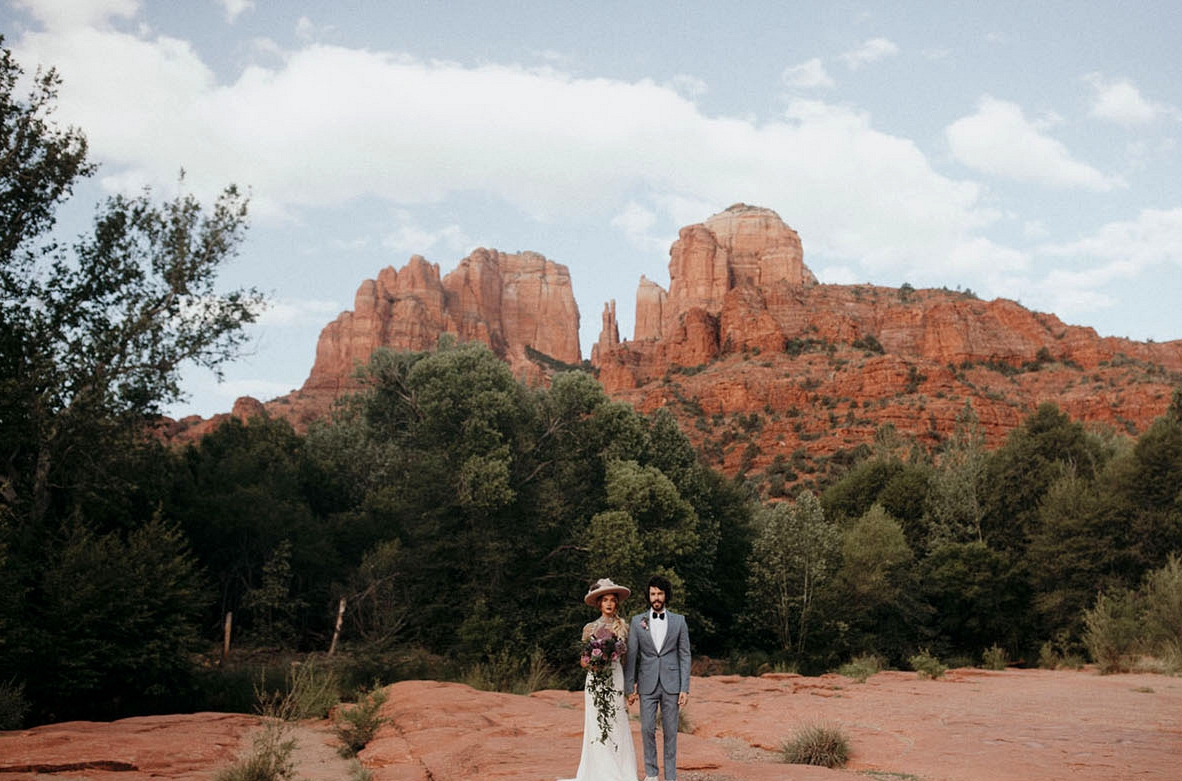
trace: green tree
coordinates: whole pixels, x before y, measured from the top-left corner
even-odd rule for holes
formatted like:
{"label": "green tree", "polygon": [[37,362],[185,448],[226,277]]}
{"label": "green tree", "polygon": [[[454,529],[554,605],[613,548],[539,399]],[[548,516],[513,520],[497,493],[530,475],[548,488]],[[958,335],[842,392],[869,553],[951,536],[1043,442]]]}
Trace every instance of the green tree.
{"label": "green tree", "polygon": [[1050,402],[1043,404],[1009,435],[1004,445],[992,454],[986,466],[979,496],[983,497],[982,533],[986,542],[994,548],[1023,551],[1037,529],[1039,503],[1050,486],[1065,475],[1075,475],[1087,480],[1093,479],[1108,457],[1099,440],[1087,434],[1081,424],[1074,422]]}
{"label": "green tree", "polygon": [[805,656],[818,599],[837,567],[840,545],[840,534],[835,524],[826,520],[820,503],[812,492],[802,491],[794,504],[781,503],[758,509],[754,520],[756,532],[748,568],[748,597],[756,629],[771,631],[781,649],[800,659]]}
{"label": "green tree", "polygon": [[[310,631],[326,635],[329,629],[332,581],[340,578],[341,551],[353,543],[353,537],[316,513],[311,506],[309,484],[321,475],[312,473],[304,449],[304,442],[288,422],[259,415],[244,423],[232,418],[183,451],[165,507],[186,532],[198,560],[206,567],[217,587],[217,599],[207,620],[209,626],[219,626],[226,611],[234,612],[235,627],[262,643],[292,643],[296,635]],[[270,604],[282,599],[285,607],[278,612],[247,608],[244,599],[253,592],[255,603],[266,591],[267,567],[276,565],[278,553],[293,574]],[[368,542],[357,542],[355,550],[358,558]]]}
{"label": "green tree", "polygon": [[1033,604],[1040,620],[1040,635],[1052,638],[1062,633],[1078,639],[1083,629],[1082,614],[1100,589],[1135,586],[1136,579],[1128,583],[1122,573],[1125,557],[1120,538],[1121,517],[1112,512],[1112,504],[1099,493],[1094,482],[1073,476],[1065,476],[1049,486],[1039,505],[1039,522],[1026,554],[1034,597]]}
{"label": "green tree", "polygon": [[182,533],[174,526],[155,519],[124,537],[116,532],[97,536],[83,526],[73,527],[63,545],[56,549],[37,587],[38,603],[28,611],[31,655],[38,672],[27,676],[29,694],[36,706],[38,720],[120,715],[186,705],[193,668],[190,656],[200,648],[198,625],[208,596]]}
{"label": "green tree", "polygon": [[1114,489],[1131,521],[1128,525],[1127,548],[1142,571],[1161,566],[1170,552],[1182,551],[1182,417],[1175,413],[1173,405],[1167,414],[1156,420],[1138,439],[1124,468],[1115,474]]}
{"label": "green tree", "polygon": [[984,437],[970,402],[966,400],[965,405],[958,415],[956,429],[940,454],[936,468],[932,471],[925,512],[930,535],[929,546],[948,542],[966,542],[982,539],[981,522],[983,513],[979,491],[988,456],[984,448]]}
{"label": "green tree", "polygon": [[[163,614],[166,604],[188,601],[189,581],[163,559],[150,559],[140,533],[167,539],[173,526],[153,525],[154,498],[143,487],[162,478],[154,466],[142,475],[133,466],[149,463],[151,428],[165,405],[183,397],[179,382],[181,368],[191,362],[217,370],[244,344],[244,330],[262,306],[256,290],[220,291],[215,283],[219,267],[236,253],[246,230],[246,198],[230,186],[208,210],[187,193],[158,204],[148,190],[136,197],[114,196],[98,207],[91,230],[68,244],[54,236],[57,213],[78,180],[95,171],[86,160],[86,140],[79,129],[59,129],[52,120],[58,80],[54,71],[38,72],[28,97],[14,93],[23,73],[9,51],[0,46],[0,511],[8,553],[0,577],[20,595],[1,624],[20,625],[31,640],[18,648],[0,648],[0,678],[23,681],[38,713],[45,714],[72,685],[94,697],[95,711],[153,693],[154,681],[171,682],[184,640],[141,643],[132,631],[90,638],[100,646],[67,660],[52,649],[76,648],[80,627],[121,626],[96,620],[114,605],[142,598],[171,638],[188,637]],[[132,574],[160,590],[156,594],[136,589]]]}
{"label": "green tree", "polygon": [[841,534],[841,565],[835,577],[831,618],[844,624],[844,640],[848,647],[846,656],[871,652],[901,660],[913,639],[922,614],[914,596],[913,555],[900,524],[879,505],[874,505]]}
{"label": "green tree", "polygon": [[941,647],[945,653],[972,655],[995,643],[1012,650],[1024,649],[1033,642],[1027,606],[1030,600],[1029,585],[1024,571],[1007,553],[994,550],[981,541],[964,543],[947,543],[936,548],[923,560],[919,574],[922,598],[933,609],[933,647]]}

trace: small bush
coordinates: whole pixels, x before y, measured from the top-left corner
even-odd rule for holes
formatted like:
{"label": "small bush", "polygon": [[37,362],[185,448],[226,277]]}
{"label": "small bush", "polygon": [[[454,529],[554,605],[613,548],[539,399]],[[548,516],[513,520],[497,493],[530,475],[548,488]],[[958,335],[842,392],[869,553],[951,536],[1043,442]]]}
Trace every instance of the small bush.
{"label": "small bush", "polygon": [[1079,670],[1085,665],[1086,661],[1081,654],[1078,646],[1072,641],[1066,632],[1060,632],[1053,641],[1045,641],[1040,648],[1038,666],[1044,669],[1066,669]]}
{"label": "small bush", "polygon": [[991,670],[1005,670],[1008,664],[1008,657],[1005,649],[995,644],[983,652],[982,657],[982,667]]}
{"label": "small bush", "polygon": [[373,781],[373,776],[372,771],[362,765],[358,760],[354,759],[350,764],[350,781]]}
{"label": "small bush", "polygon": [[334,719],[333,729],[341,745],[340,752],[343,757],[353,757],[367,745],[382,725],[390,720],[380,715],[380,711],[388,696],[387,690],[380,688],[376,682],[370,691],[358,691],[355,703],[341,708]]}
{"label": "small bush", "polygon": [[296,740],[288,735],[289,728],[285,722],[281,720],[268,718],[261,731],[253,739],[252,751],[247,755],[215,775],[215,781],[293,781],[295,777],[295,765],[292,755],[298,744]]}
{"label": "small bush", "polygon": [[20,729],[30,706],[24,695],[24,683],[18,683],[15,679],[7,682],[0,682],[0,731]]}
{"label": "small bush", "polygon": [[1090,656],[1097,665],[1101,674],[1128,672],[1136,661],[1141,643],[1141,627],[1134,593],[1122,590],[1109,594],[1100,594],[1092,608],[1085,611],[1084,616],[1085,630],[1083,640]]}
{"label": "small bush", "polygon": [[924,678],[937,679],[942,677],[948,668],[935,656],[930,653],[927,649],[923,649],[918,653],[910,657],[908,661],[912,669],[916,671],[920,678]]}
{"label": "small bush", "polygon": [[287,670],[283,692],[269,690],[265,678],[261,677],[255,688],[255,697],[261,712],[279,719],[288,721],[312,718],[319,719],[325,718],[334,706],[340,702],[340,683],[335,671],[309,658],[303,662],[293,662]]}
{"label": "small bush", "polygon": [[859,683],[863,683],[870,677],[883,669],[882,660],[874,655],[860,655],[840,667],[837,672],[844,676],[855,680]]}
{"label": "small bush", "polygon": [[1171,553],[1163,567],[1148,574],[1142,589],[1144,608],[1145,627],[1148,643],[1154,655],[1158,657],[1168,669],[1175,671],[1182,669],[1182,562],[1176,554]]}
{"label": "small bush", "polygon": [[840,728],[824,724],[811,724],[801,728],[788,740],[784,742],[782,749],[784,761],[791,764],[801,764],[822,766],[828,768],[836,768],[843,767],[849,759],[849,740]]}
{"label": "small bush", "polygon": [[526,694],[543,689],[560,688],[560,682],[557,675],[545,660],[544,652],[536,647],[525,661],[510,649],[504,649],[484,662],[479,662],[472,666],[464,673],[462,681],[473,688],[488,691],[495,691],[518,694]]}

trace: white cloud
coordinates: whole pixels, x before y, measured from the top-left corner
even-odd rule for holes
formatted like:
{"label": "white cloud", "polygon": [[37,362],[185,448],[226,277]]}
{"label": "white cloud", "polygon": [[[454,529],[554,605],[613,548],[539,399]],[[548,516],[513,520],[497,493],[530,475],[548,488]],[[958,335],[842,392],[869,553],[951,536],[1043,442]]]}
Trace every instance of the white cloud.
{"label": "white cloud", "polygon": [[309,41],[313,39],[317,31],[316,27],[310,18],[306,16],[302,16],[297,20],[295,34],[300,40]]}
{"label": "white cloud", "polygon": [[850,285],[857,284],[861,281],[857,273],[851,267],[840,265],[828,266],[820,268],[812,268],[819,281],[824,284]]}
{"label": "white cloud", "polygon": [[708,84],[704,81],[696,77],[686,74],[678,74],[669,83],[670,87],[679,94],[693,101],[704,95],[708,92]]}
{"label": "white cloud", "polygon": [[964,239],[955,246],[941,265],[940,272],[952,271],[987,272],[991,274],[1010,273],[1025,269],[1029,263],[1029,257],[1024,252],[1000,245],[983,237]]}
{"label": "white cloud", "polygon": [[[866,113],[820,101],[792,100],[783,116],[769,120],[708,116],[671,86],[651,82],[575,77],[556,70],[492,64],[469,66],[322,44],[307,44],[292,52],[263,52],[230,83],[221,83],[187,42],[162,36],[85,29],[25,35],[17,44],[21,62],[54,62],[63,76],[59,118],[85,128],[109,187],[172,182],[181,165],[188,171],[188,185],[204,198],[231,180],[252,188],[252,212],[261,219],[371,198],[404,205],[436,203],[455,193],[481,193],[538,218],[597,215],[609,220],[629,199],[652,206],[664,222],[688,204],[709,204],[716,210],[740,200],[777,209],[802,235],[810,252],[824,254],[830,262],[856,262],[870,269],[944,256],[966,236],[997,218],[981,206],[979,185],[947,178],[935,171],[915,142],[876,130]],[[398,224],[384,242],[403,251],[421,253],[441,245],[467,252],[459,227],[429,228]],[[702,220],[704,211],[695,211],[679,224]]]}
{"label": "white cloud", "polygon": [[474,247],[474,243],[469,239],[458,225],[451,225],[431,231],[415,224],[408,212],[400,212],[394,216],[399,223],[396,228],[384,235],[381,242],[383,247],[409,256],[417,254],[425,257],[433,252],[464,255]]}
{"label": "white cloud", "polygon": [[814,58],[805,62],[786,68],[782,74],[781,79],[785,85],[795,88],[827,88],[835,86],[835,82],[827,73],[822,62],[819,58]]}
{"label": "white cloud", "polygon": [[1038,278],[1011,278],[999,286],[1015,297],[1020,294],[1027,304],[1044,311],[1051,311],[1069,323],[1120,303],[1108,292],[1115,286],[1155,274],[1162,280],[1156,283],[1160,288],[1167,276],[1176,278],[1177,272],[1165,270],[1157,271],[1156,266],[1172,266],[1182,268],[1182,208],[1170,210],[1144,210],[1133,220],[1108,223],[1088,236],[1073,242],[1039,245],[1031,251],[1040,266],[1056,265]]}
{"label": "white cloud", "polygon": [[1110,223],[1103,226],[1092,235],[1074,242],[1040,247],[1039,251],[1048,255],[1075,259],[1090,258],[1106,262],[1100,269],[1085,272],[1097,285],[1116,278],[1139,273],[1154,265],[1174,265],[1182,268],[1182,207],[1169,210],[1144,209],[1136,220]]}
{"label": "white cloud", "polygon": [[668,246],[665,237],[657,237],[653,235],[653,230],[656,225],[658,214],[634,201],[630,201],[619,214],[612,218],[611,224],[622,231],[632,245],[643,250],[657,252]]}
{"label": "white cloud", "polygon": [[1023,235],[1028,239],[1039,240],[1047,238],[1050,234],[1044,223],[1040,220],[1029,220],[1024,222],[1023,227]]}
{"label": "white cloud", "polygon": [[1112,81],[1106,79],[1099,73],[1094,72],[1086,76],[1085,80],[1093,87],[1094,93],[1089,113],[1090,116],[1114,122],[1126,126],[1147,124],[1162,116],[1179,117],[1180,113],[1176,108],[1146,100],[1135,85],[1124,79]]}
{"label": "white cloud", "polygon": [[851,70],[857,70],[863,65],[877,61],[898,54],[899,50],[898,46],[888,39],[879,37],[867,40],[860,47],[840,55],[841,58]]}
{"label": "white cloud", "polygon": [[254,9],[254,0],[218,0],[224,9],[227,21],[232,23],[245,11]]}
{"label": "white cloud", "polygon": [[946,128],[945,134],[954,157],[963,164],[983,173],[1061,188],[1081,188],[1096,191],[1108,191],[1125,185],[1121,178],[1106,175],[1091,166],[1074,159],[1063,143],[1044,134],[1039,122],[1029,120],[1017,104],[985,96],[980,100],[975,114],[959,119]]}

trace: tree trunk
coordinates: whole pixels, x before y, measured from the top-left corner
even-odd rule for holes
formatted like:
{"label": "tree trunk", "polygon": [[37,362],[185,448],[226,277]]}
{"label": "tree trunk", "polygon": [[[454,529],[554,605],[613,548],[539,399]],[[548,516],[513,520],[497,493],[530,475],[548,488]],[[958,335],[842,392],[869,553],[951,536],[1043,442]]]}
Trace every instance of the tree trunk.
{"label": "tree trunk", "polygon": [[343,596],[339,602],[337,618],[336,619],[334,632],[328,653],[329,657],[333,655],[335,651],[338,642],[342,627],[343,619],[346,607],[346,600]]}

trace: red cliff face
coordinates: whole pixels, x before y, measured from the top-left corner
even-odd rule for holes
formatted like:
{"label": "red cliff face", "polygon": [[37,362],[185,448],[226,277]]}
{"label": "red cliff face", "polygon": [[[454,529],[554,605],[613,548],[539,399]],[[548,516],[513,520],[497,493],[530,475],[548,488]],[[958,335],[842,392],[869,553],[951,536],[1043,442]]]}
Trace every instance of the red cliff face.
{"label": "red cliff face", "polygon": [[[771,211],[739,205],[681,232],[671,251],[669,293],[643,277],[637,292],[636,334],[632,342],[620,341],[612,307],[611,328],[601,335],[591,360],[608,394],[648,411],[667,406],[706,456],[729,473],[760,468],[803,451],[816,457],[870,442],[883,424],[932,445],[952,432],[966,400],[971,402],[990,445],[995,445],[1042,401],[1053,401],[1074,418],[1130,432],[1141,431],[1166,408],[1182,371],[1182,340],[1154,345],[1097,336],[1093,329],[1066,325],[1053,315],[1033,312],[1009,300],[980,301],[969,293],[818,284],[803,262],[798,236]],[[751,431],[740,432],[733,423],[740,418]]]}
{"label": "red cliff face", "polygon": [[[972,405],[989,445],[995,445],[1043,401],[1054,401],[1073,418],[1130,433],[1141,432],[1168,407],[1173,388],[1182,382],[1182,340],[1155,345],[1099,336],[1090,328],[1067,325],[1051,314],[1032,312],[1009,300],[981,301],[968,292],[819,284],[804,262],[800,238],[773,211],[739,204],[681,232],[670,252],[670,290],[642,277],[638,288],[634,340],[621,341],[614,302],[606,304],[591,361],[607,393],[646,412],[667,406],[707,459],[729,473],[760,470],[777,461],[822,457],[869,442],[886,425],[929,446],[951,433],[967,399]],[[512,255],[480,248],[441,279],[439,267],[415,255],[401,271],[389,267],[360,286],[352,309],[323,329],[310,376],[300,392],[265,403],[266,411],[302,427],[328,410],[336,396],[355,387],[352,373],[379,346],[413,350],[432,349],[443,333],[487,343],[522,379],[544,381],[545,369],[530,358],[529,348],[566,364],[579,364],[578,313],[567,268],[530,251]],[[227,416],[207,421],[185,419],[172,427],[184,439],[198,436]],[[259,410],[258,402],[234,405],[239,420]]]}
{"label": "red cliff face", "polygon": [[322,331],[317,347],[315,364],[302,390],[339,392],[356,386],[351,378],[355,367],[366,362],[377,347],[411,350],[433,349],[442,333],[454,334],[461,341],[482,341],[510,363],[518,374],[538,377],[538,368],[527,356],[527,347],[564,363],[577,364],[582,360],[578,341],[579,316],[567,268],[536,253],[505,254],[495,250],[477,249],[441,280],[438,266],[414,255],[401,271],[387,266],[375,280],[365,280],[356,293],[353,311],[344,312]]}
{"label": "red cliff face", "polygon": [[433,349],[443,334],[452,334],[460,341],[482,341],[509,363],[518,376],[533,382],[542,380],[545,371],[529,355],[530,349],[563,363],[576,364],[582,362],[578,337],[579,315],[567,267],[532,251],[512,254],[480,248],[462,260],[454,270],[441,278],[439,267],[416,254],[400,271],[388,266],[373,280],[364,280],[356,292],[353,309],[342,313],[321,332],[311,373],[299,392],[266,403],[268,413],[289,419],[299,428],[327,412],[336,397],[359,387],[353,373],[380,347],[417,351]]}

